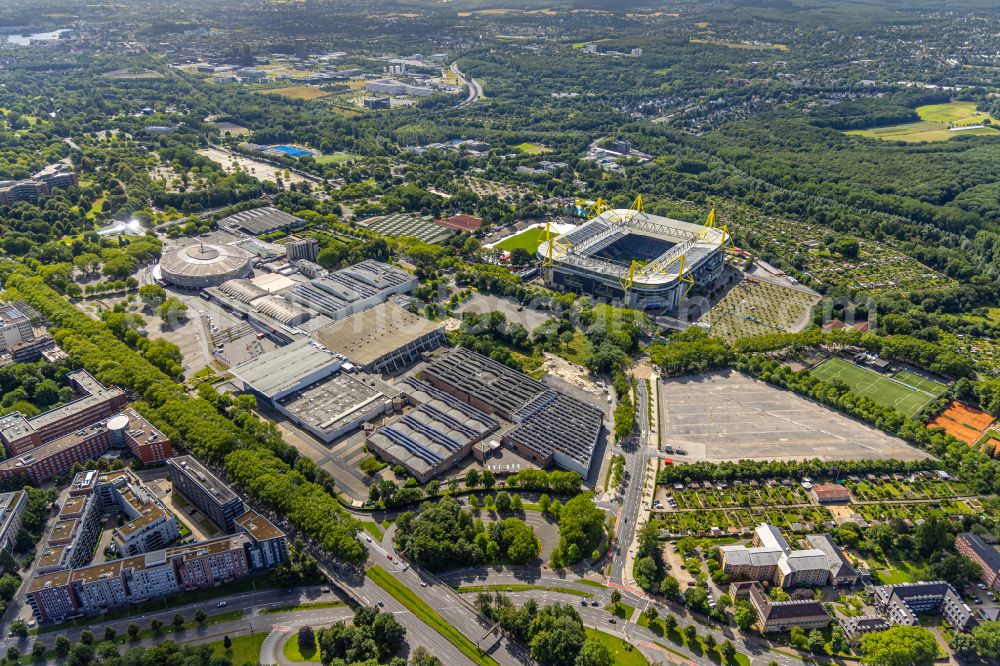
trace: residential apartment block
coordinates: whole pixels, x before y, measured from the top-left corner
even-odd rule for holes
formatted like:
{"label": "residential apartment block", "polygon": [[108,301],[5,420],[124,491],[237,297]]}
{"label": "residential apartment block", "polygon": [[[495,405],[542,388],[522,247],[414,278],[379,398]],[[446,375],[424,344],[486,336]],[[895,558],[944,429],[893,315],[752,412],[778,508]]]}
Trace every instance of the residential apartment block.
{"label": "residential apartment block", "polygon": [[247,511],[240,497],[214,474],[192,456],[187,455],[170,458],[167,462],[174,491],[179,492],[205,514],[219,529],[231,534],[236,531],[236,519]]}
{"label": "residential apartment block", "polygon": [[13,550],[15,543],[23,521],[23,517],[27,504],[27,493],[22,490],[12,492],[0,493],[0,547],[9,552]]}
{"label": "residential apartment block", "polygon": [[16,411],[0,419],[0,437],[12,457],[0,463],[0,479],[20,477],[39,483],[69,471],[74,464],[91,460],[114,448],[128,448],[135,457],[148,464],[160,462],[172,456],[172,446],[169,439],[132,408],[114,415],[126,398],[119,389],[106,389],[87,373],[81,372],[85,387],[99,387],[99,391],[28,420]]}
{"label": "residential apartment block", "polygon": [[918,614],[926,613],[939,613],[955,630],[968,631],[975,627],[978,623],[972,610],[962,599],[952,585],[942,581],[879,586],[875,588],[874,601],[876,609],[893,625],[915,626],[919,624]]}
{"label": "residential apartment block", "polygon": [[[275,561],[272,553],[284,553],[284,534],[258,514],[245,518],[255,528],[237,534],[192,544],[158,550],[127,558],[80,568],[36,576],[28,586],[27,601],[39,622],[61,621],[69,618],[97,614],[146,600],[170,595],[186,590],[210,587],[250,576],[284,560]],[[262,540],[254,536],[254,532],[268,536]]]}
{"label": "residential apartment block", "polygon": [[60,188],[64,189],[77,184],[77,176],[60,163],[46,168],[29,179],[0,181],[0,205],[8,206],[19,201],[33,201],[42,195],[49,194],[53,188]]}
{"label": "residential apartment block", "polygon": [[971,560],[979,567],[981,578],[986,587],[995,592],[1000,592],[1000,553],[976,534],[966,532],[956,535],[955,546],[957,551]]}
{"label": "residential apartment block", "polygon": [[749,590],[749,601],[757,615],[757,627],[762,633],[787,631],[796,626],[806,630],[826,627],[830,621],[829,615],[821,602],[813,600],[777,602],[772,602],[767,596],[762,586],[758,582],[753,582]]}
{"label": "residential apartment block", "polygon": [[830,577],[830,563],[827,554],[822,550],[816,548],[805,550],[792,550],[777,528],[763,523],[757,527],[750,547],[734,545],[721,547],[723,569],[734,581],[768,581],[783,588],[826,585]]}
{"label": "residential apartment block", "polygon": [[29,318],[14,305],[4,302],[0,307],[0,351],[6,351],[12,348],[34,340],[34,331]]}

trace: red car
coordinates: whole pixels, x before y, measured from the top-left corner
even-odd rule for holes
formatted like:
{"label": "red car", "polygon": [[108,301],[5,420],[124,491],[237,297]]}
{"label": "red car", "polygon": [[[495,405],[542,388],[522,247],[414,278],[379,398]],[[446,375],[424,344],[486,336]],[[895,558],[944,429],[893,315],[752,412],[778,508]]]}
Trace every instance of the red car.
{"label": "red car", "polygon": [[387,553],[387,555],[386,555],[389,560],[393,560],[393,559],[392,555]]}

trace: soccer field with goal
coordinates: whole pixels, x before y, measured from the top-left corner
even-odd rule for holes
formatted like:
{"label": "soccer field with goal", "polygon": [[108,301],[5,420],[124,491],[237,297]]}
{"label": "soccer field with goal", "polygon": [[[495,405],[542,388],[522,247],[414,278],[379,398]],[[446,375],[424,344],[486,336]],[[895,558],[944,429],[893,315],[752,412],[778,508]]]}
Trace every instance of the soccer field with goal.
{"label": "soccer field with goal", "polygon": [[886,376],[839,358],[829,358],[811,370],[811,374],[824,381],[838,380],[849,386],[855,394],[864,396],[883,406],[890,407],[908,417],[914,416],[935,399],[947,391],[947,386],[905,370],[892,377]]}

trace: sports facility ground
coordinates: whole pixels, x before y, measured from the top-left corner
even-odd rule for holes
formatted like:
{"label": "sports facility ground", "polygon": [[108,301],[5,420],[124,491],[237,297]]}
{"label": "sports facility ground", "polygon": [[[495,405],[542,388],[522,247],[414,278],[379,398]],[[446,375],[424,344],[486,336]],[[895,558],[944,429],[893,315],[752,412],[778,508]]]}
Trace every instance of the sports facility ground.
{"label": "sports facility ground", "polygon": [[674,456],[676,461],[777,460],[798,460],[816,458],[829,461],[861,459],[921,460],[928,455],[897,438],[821,404],[734,371],[726,371],[667,379],[659,382],[662,444],[684,449],[684,454]]}
{"label": "sports facility ground", "polygon": [[816,377],[824,381],[836,380],[848,385],[853,393],[866,397],[880,405],[892,408],[907,417],[913,417],[929,404],[947,391],[947,386],[905,370],[901,371],[890,377],[862,367],[842,359],[834,357],[826,360],[810,371]]}
{"label": "sports facility ground", "polygon": [[983,411],[968,406],[953,400],[950,404],[928,423],[927,428],[941,428],[954,437],[971,445],[985,437],[994,421],[993,416]]}
{"label": "sports facility ground", "polygon": [[537,252],[538,248],[545,236],[545,229],[536,227],[526,230],[516,235],[507,238],[499,242],[494,246],[500,249],[510,252],[518,248],[524,249],[533,255]]}

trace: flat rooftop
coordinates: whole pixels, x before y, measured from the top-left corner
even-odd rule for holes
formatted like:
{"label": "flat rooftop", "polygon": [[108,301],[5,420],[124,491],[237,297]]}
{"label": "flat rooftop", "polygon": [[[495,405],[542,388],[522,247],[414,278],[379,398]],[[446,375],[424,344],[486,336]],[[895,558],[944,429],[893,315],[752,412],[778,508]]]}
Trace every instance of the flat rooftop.
{"label": "flat rooftop", "polygon": [[246,361],[231,368],[231,373],[251,389],[271,399],[297,387],[303,378],[327,366],[332,373],[342,362],[331,350],[309,339],[300,339],[290,344],[262,354],[254,359]]}
{"label": "flat rooftop", "polygon": [[343,355],[360,366],[366,366],[382,357],[443,327],[443,323],[431,321],[408,311],[388,301],[367,310],[352,315],[317,331],[313,336],[324,346]]}
{"label": "flat rooftop", "polygon": [[340,372],[318,381],[278,400],[280,406],[303,423],[321,432],[334,432],[374,409],[376,405],[387,405],[400,392],[390,385],[371,375],[360,374],[356,375]]}
{"label": "flat rooftop", "polygon": [[236,493],[196,459],[189,455],[172,457],[167,460],[167,465],[180,470],[216,502],[221,505],[237,498]]}
{"label": "flat rooftop", "polygon": [[285,536],[284,532],[273,525],[269,520],[252,510],[248,510],[247,512],[235,518],[235,523],[239,525],[259,541],[264,541]]}
{"label": "flat rooftop", "polygon": [[538,396],[514,415],[514,420],[519,423],[505,435],[513,442],[545,456],[561,456],[569,459],[589,470],[601,434],[604,414],[600,409],[558,391],[550,390]]}

